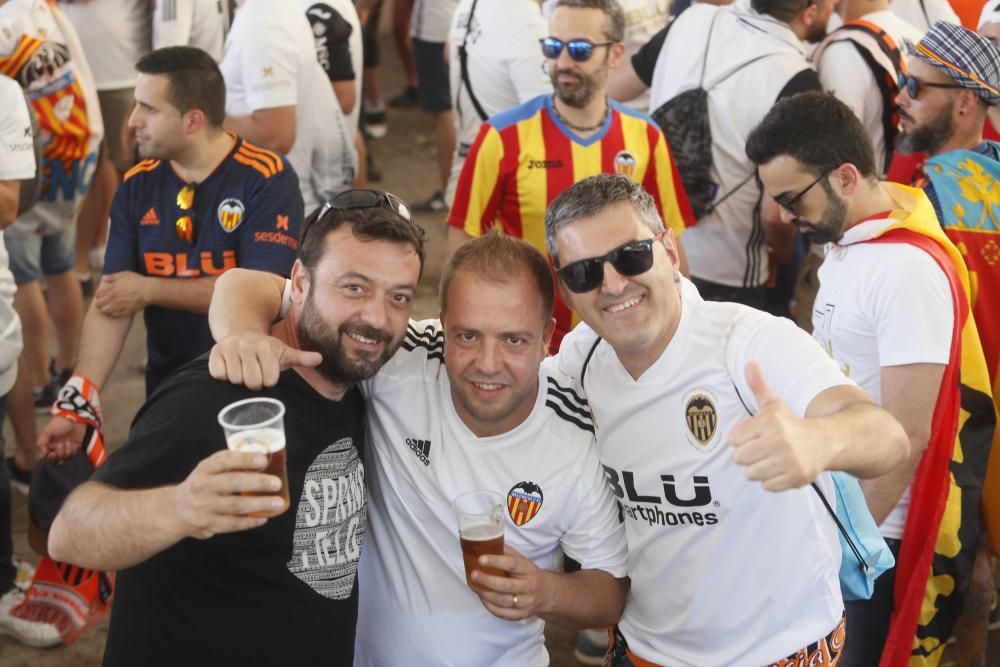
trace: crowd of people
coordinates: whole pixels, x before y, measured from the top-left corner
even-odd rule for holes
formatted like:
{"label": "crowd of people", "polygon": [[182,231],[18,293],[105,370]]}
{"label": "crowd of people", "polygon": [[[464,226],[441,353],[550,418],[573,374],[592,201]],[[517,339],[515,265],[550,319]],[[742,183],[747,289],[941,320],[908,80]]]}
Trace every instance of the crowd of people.
{"label": "crowd of people", "polygon": [[[1000,531],[1000,300],[1000,0],[393,0],[0,0],[0,417],[9,416],[14,441],[0,469],[0,634],[39,649],[71,642],[111,609],[103,665],[247,664],[254,665],[548,665],[545,621],[577,629],[576,660],[614,667],[885,667],[995,664],[986,643],[996,612]],[[398,108],[430,113],[434,131],[436,189],[411,204],[368,184],[383,179],[373,150]],[[100,399],[139,311],[146,329],[145,398],[124,444],[105,447]],[[256,396],[284,404],[285,480],[259,451],[228,449],[219,411]],[[503,551],[464,561],[453,501],[476,490],[502,498]],[[438,319],[410,319],[427,258],[425,233],[412,211],[446,213]],[[381,89],[378,22],[388,13],[407,86],[388,100]],[[27,492],[36,569],[12,558],[11,487]]]}

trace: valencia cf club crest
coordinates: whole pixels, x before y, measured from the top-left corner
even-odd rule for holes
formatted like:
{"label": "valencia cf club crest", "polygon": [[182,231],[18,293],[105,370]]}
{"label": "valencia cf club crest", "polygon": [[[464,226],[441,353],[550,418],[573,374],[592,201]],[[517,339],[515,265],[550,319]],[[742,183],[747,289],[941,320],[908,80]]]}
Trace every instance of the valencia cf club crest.
{"label": "valencia cf club crest", "polygon": [[717,402],[713,394],[704,388],[696,388],[689,391],[684,398],[684,416],[686,424],[688,440],[698,450],[705,451],[713,446],[718,440],[718,421]]}
{"label": "valencia cf club crest", "polygon": [[637,165],[637,161],[634,155],[630,152],[625,150],[621,150],[616,155],[614,159],[614,168],[616,173],[622,175],[626,176],[634,180]]}
{"label": "valencia cf club crest", "polygon": [[245,210],[243,203],[239,200],[234,198],[227,198],[222,201],[218,208],[218,221],[223,230],[227,233],[231,233],[237,229],[243,221]]}
{"label": "valencia cf club crest", "polygon": [[535,482],[523,481],[514,485],[507,494],[507,504],[508,512],[515,525],[522,526],[532,519],[541,509],[543,502],[543,494],[541,489]]}

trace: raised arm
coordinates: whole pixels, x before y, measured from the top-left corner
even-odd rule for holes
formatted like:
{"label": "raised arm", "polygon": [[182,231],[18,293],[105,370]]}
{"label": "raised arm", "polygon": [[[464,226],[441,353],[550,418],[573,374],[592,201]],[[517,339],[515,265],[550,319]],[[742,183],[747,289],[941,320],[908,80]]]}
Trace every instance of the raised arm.
{"label": "raised arm", "polygon": [[[145,490],[124,490],[93,481],[82,484],[65,501],[50,530],[48,548],[53,559],[91,569],[112,570],[126,568],[143,561],[187,537],[206,539],[217,534],[247,530],[262,526],[271,517],[285,508],[281,495],[240,496],[245,492],[276,492],[282,483],[277,477],[256,472],[266,467],[268,458],[259,454],[222,450],[203,460],[181,484]],[[265,514],[261,518],[250,514]]]}

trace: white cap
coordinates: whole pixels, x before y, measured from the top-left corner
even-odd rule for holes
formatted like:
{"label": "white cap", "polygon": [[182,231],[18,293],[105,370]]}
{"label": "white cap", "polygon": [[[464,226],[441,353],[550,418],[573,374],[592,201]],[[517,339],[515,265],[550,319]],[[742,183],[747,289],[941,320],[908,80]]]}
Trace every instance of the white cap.
{"label": "white cap", "polygon": [[984,6],[977,25],[977,30],[990,23],[1000,23],[1000,0],[987,0]]}

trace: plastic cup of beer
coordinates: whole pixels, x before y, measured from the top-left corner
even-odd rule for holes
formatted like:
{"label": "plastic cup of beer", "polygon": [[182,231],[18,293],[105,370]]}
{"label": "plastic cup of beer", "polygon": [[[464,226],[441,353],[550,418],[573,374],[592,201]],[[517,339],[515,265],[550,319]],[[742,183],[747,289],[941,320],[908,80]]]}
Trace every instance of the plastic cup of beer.
{"label": "plastic cup of beer", "polygon": [[504,551],[504,538],[503,519],[504,505],[502,495],[489,491],[473,491],[458,496],[453,502],[458,522],[460,542],[463,554],[467,583],[475,591],[485,589],[472,581],[471,576],[473,570],[496,576],[506,576],[505,572],[494,568],[482,567],[478,561],[480,555],[501,555]]}
{"label": "plastic cup of beer", "polygon": [[221,410],[217,418],[224,431],[228,448],[232,450],[265,454],[268,459],[267,467],[261,472],[278,477],[281,481],[281,489],[276,492],[247,492],[240,495],[254,496],[279,495],[284,499],[284,507],[276,512],[255,513],[251,516],[268,517],[283,513],[288,509],[290,502],[286,464],[285,435],[283,423],[285,408],[282,402],[276,399],[264,397],[258,397],[238,401],[230,404]]}

